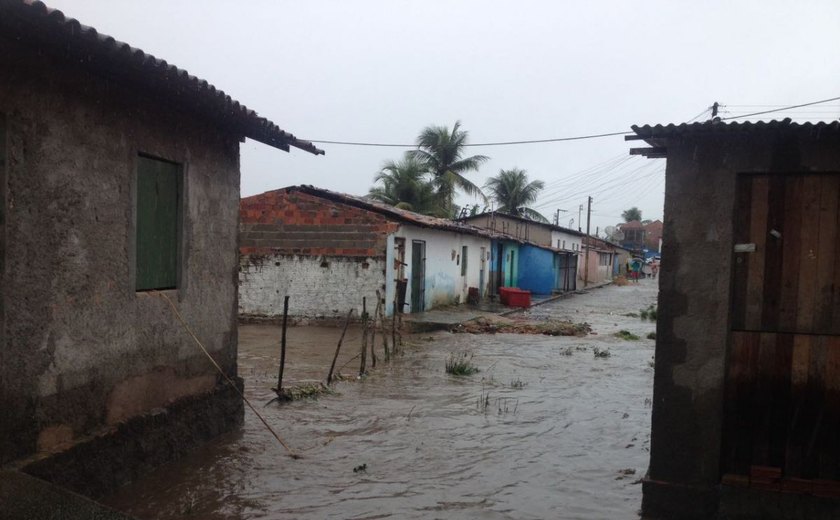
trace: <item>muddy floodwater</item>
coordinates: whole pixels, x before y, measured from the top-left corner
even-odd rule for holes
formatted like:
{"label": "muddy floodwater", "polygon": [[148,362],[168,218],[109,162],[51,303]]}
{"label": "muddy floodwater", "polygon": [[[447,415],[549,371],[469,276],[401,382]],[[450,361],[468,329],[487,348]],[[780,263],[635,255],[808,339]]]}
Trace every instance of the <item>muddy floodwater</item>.
{"label": "muddy floodwater", "polygon": [[[105,503],[142,519],[192,517],[206,519],[301,518],[315,519],[434,518],[535,519],[558,518],[635,518],[640,507],[642,478],[648,463],[654,341],[647,338],[655,323],[628,316],[656,301],[656,281],[644,280],[639,285],[609,286],[533,308],[529,315],[536,319],[568,318],[592,324],[593,334],[581,338],[510,334],[457,334],[438,332],[410,337],[403,356],[379,366],[363,381],[339,381],[336,395],[263,407],[273,395],[278,355],[278,327],[247,325],[240,330],[240,372],[246,381],[246,392],[274,428],[303,457],[294,461],[247,408],[243,430],[223,437],[108,497]],[[290,329],[287,377],[293,381],[325,379],[340,329],[298,327]],[[472,376],[452,377],[443,370],[448,354],[468,350],[480,371]],[[359,331],[351,328],[340,366],[356,354],[359,344]],[[636,341],[621,339],[613,334],[623,329],[642,337]],[[347,376],[359,370],[355,359],[341,371]],[[610,351],[609,357],[594,357],[595,348]]]}

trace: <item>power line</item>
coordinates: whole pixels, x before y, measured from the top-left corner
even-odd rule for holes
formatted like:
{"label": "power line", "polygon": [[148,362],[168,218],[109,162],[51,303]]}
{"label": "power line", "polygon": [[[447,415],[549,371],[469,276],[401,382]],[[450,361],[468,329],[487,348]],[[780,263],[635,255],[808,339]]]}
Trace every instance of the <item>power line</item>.
{"label": "power line", "polygon": [[[461,146],[468,147],[504,146],[511,145],[534,144],[544,143],[581,140],[632,134],[632,132],[623,131],[621,132],[615,132],[578,136],[557,138],[530,140],[508,141],[465,144]],[[307,139],[311,143],[357,146],[384,147],[417,148],[417,144],[374,143],[368,142],[335,141],[329,140],[321,140]]]}
{"label": "power line", "polygon": [[735,116],[725,117],[720,120],[727,120],[748,117],[782,111],[814,105],[840,100],[840,96],[833,98],[807,103],[797,105],[793,105],[780,108],[756,112]]}

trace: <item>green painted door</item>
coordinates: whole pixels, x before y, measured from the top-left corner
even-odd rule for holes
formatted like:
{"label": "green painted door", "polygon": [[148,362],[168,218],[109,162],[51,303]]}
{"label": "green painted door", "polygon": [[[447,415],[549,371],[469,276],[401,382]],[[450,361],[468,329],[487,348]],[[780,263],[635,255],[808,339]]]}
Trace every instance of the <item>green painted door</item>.
{"label": "green painted door", "polygon": [[178,275],[180,207],[181,203],[182,177],[180,164],[140,156],[138,158],[136,200],[136,291],[177,288]]}

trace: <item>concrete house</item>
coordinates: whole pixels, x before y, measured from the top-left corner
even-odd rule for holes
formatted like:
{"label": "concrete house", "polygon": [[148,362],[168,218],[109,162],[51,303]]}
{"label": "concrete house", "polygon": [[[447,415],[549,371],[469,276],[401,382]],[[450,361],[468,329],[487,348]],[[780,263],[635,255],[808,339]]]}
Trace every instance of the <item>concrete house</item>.
{"label": "concrete house", "polygon": [[237,426],[242,420],[242,401],[194,343],[159,292],[170,299],[229,378],[236,379],[239,170],[239,142],[247,137],[287,151],[290,146],[321,153],[206,83],[165,62],[103,34],[35,1],[0,0],[0,321],[0,465],[14,461],[26,471],[89,495],[98,495],[135,477],[142,470],[177,456],[194,444]]}
{"label": "concrete house", "polygon": [[550,294],[575,290],[579,259],[584,233],[554,225],[534,221],[520,217],[498,212],[489,212],[464,218],[460,221],[507,236],[509,240],[500,240],[493,248],[493,267],[497,265],[497,258],[502,259],[503,284],[496,283],[496,287],[517,287],[531,291],[537,294]]}
{"label": "concrete house", "polygon": [[667,157],[665,206],[649,472],[644,480],[643,512],[651,518],[840,518],[840,272],[837,247],[840,236],[840,122],[796,124],[788,119],[766,123],[725,123],[718,121],[680,125],[632,127],[637,136],[651,146],[630,151],[653,158]]}
{"label": "concrete house", "polygon": [[490,278],[490,233],[465,224],[406,211],[363,198],[308,186],[295,186],[244,198],[240,205],[241,237],[240,296],[239,313],[246,318],[270,318],[282,315],[284,295],[290,295],[290,315],[299,319],[342,319],[352,307],[360,314],[363,297],[367,298],[368,310],[372,312],[377,290],[385,297],[387,314],[392,315],[395,301],[398,311],[415,313],[441,306],[466,302],[471,289],[476,295],[486,293]]}

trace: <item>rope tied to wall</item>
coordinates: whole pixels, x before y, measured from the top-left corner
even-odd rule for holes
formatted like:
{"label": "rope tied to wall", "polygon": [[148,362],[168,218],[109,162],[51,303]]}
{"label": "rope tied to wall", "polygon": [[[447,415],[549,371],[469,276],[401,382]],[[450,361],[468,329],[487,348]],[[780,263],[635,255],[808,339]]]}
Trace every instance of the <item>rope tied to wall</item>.
{"label": "rope tied to wall", "polygon": [[156,291],[149,291],[154,295],[158,296],[164,299],[169,305],[176,317],[204,354],[223,378],[237,393],[260,420],[265,427],[274,437],[287,451],[290,456],[295,459],[299,459],[300,455],[295,452],[275,431],[266,420],[249,401],[244,394],[225,372],[208,351],[184,319],[171,299],[163,293]]}

